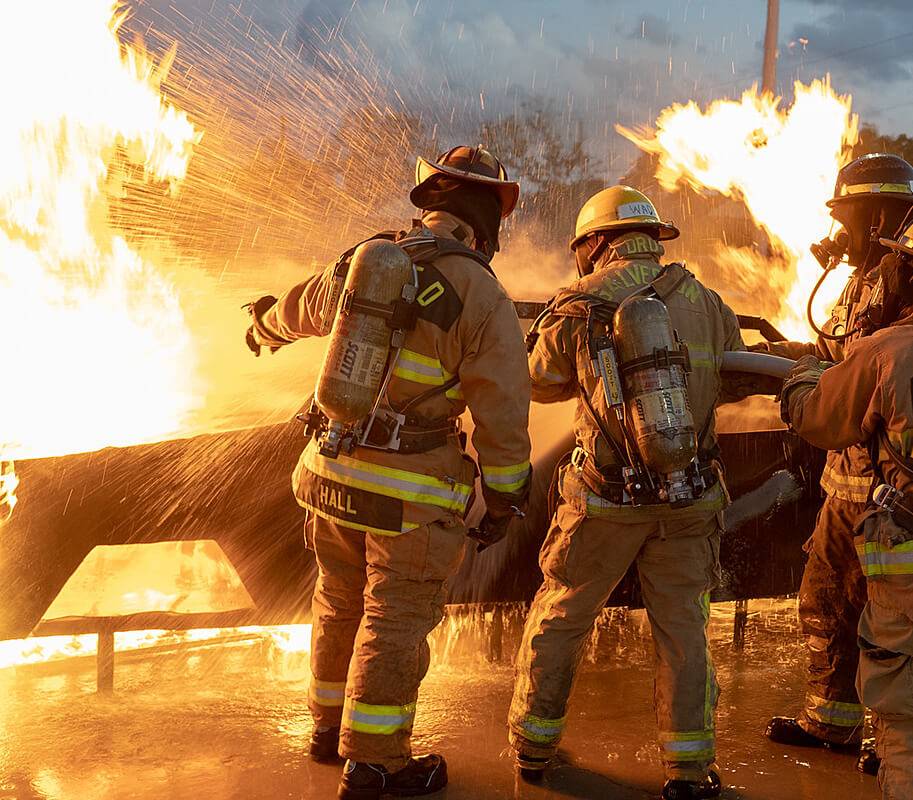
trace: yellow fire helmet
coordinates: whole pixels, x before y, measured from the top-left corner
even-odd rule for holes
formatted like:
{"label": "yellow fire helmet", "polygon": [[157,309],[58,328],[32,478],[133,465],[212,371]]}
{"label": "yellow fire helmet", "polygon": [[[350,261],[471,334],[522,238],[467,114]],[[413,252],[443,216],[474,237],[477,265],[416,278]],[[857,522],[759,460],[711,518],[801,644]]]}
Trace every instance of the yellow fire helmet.
{"label": "yellow fire helmet", "polygon": [[655,228],[658,240],[669,240],[677,238],[681,233],[673,223],[662,221],[659,217],[655,207],[648,197],[636,189],[621,184],[603,190],[592,196],[583,206],[578,215],[574,237],[570,243],[571,251],[576,250],[580,243],[589,236],[601,231],[616,231],[621,232],[628,229]]}
{"label": "yellow fire helmet", "polygon": [[913,256],[913,222],[912,215],[908,215],[900,232],[895,239],[883,238],[879,239],[880,244],[891,249],[908,255]]}
{"label": "yellow fire helmet", "polygon": [[481,146],[476,147],[458,146],[438,156],[434,163],[421,157],[417,159],[415,176],[416,188],[435,175],[447,175],[462,180],[489,186],[497,192],[501,200],[501,218],[507,218],[516,206],[519,197],[520,187],[518,182],[510,180],[502,163],[486,149]]}

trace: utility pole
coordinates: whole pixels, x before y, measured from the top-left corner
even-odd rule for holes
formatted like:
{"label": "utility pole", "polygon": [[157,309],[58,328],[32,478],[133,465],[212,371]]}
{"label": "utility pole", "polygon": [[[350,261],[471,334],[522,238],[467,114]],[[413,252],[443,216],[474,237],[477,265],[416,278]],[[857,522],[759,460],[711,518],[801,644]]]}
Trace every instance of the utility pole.
{"label": "utility pole", "polygon": [[762,92],[776,95],[777,71],[777,48],[779,25],[779,0],[768,0],[767,20],[764,47],[764,56],[762,82]]}

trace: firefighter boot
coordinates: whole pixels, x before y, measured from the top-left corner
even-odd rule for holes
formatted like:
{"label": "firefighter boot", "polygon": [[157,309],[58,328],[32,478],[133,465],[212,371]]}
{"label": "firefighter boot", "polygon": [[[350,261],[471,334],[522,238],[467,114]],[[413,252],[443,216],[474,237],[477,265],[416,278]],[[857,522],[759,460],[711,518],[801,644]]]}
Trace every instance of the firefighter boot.
{"label": "firefighter boot", "polygon": [[310,740],[309,754],[313,760],[322,763],[331,763],[340,759],[338,753],[340,730],[338,726],[332,727],[322,726],[313,728]]}
{"label": "firefighter boot", "polygon": [[881,760],[874,746],[869,743],[864,743],[860,750],[860,754],[856,766],[857,770],[862,773],[871,776],[877,776],[881,764]]}
{"label": "firefighter boot", "polygon": [[428,795],[443,789],[447,783],[447,774],[446,763],[443,756],[432,754],[424,756],[411,758],[407,766],[396,772],[389,772],[381,765],[347,761],[338,790],[338,800],[377,800],[383,795],[406,797]]}
{"label": "firefighter boot", "polygon": [[551,759],[547,757],[537,757],[526,755],[521,751],[515,751],[516,765],[518,771],[520,775],[524,780],[532,782],[538,782],[542,780],[545,771]]}
{"label": "firefighter boot", "polygon": [[790,746],[816,748],[827,748],[837,752],[855,752],[860,747],[858,743],[839,744],[826,741],[808,732],[801,726],[796,718],[778,716],[771,719],[766,730],[765,735],[773,742]]}
{"label": "firefighter boot", "polygon": [[676,779],[668,779],[664,785],[662,795],[663,800],[702,800],[719,797],[721,793],[721,782],[718,774],[711,769],[701,781],[695,781]]}

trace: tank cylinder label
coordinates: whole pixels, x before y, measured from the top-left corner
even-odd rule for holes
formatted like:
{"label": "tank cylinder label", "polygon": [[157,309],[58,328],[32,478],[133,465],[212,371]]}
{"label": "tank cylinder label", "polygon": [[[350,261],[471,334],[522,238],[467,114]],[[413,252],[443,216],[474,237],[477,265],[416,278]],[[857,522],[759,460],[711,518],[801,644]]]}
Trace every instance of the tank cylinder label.
{"label": "tank cylinder label", "polygon": [[378,347],[365,342],[348,339],[333,353],[339,358],[332,371],[337,373],[337,377],[358,385],[376,389],[382,377],[386,363],[388,351],[386,347]]}
{"label": "tank cylinder label", "polygon": [[672,427],[679,427],[684,428],[693,427],[693,419],[686,392],[681,388],[670,387],[662,390],[640,395],[635,398],[633,404],[638,427],[645,428],[662,429]]}

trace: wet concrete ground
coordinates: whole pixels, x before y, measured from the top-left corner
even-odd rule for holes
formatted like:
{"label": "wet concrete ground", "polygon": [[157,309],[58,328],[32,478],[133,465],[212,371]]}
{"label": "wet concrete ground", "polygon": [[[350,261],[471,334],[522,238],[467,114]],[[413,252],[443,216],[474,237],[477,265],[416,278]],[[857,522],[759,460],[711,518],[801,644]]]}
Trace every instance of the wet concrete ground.
{"label": "wet concrete ground", "polygon": [[[334,798],[340,768],[311,764],[305,755],[312,722],[306,709],[307,653],[284,652],[267,639],[258,643],[182,650],[168,655],[119,654],[114,698],[94,694],[94,662],[89,659],[0,671],[0,688],[6,698],[0,710],[0,800],[265,800],[269,798]],[[601,798],[631,800],[656,796],[663,781],[651,705],[651,651],[642,612],[609,611],[595,636],[573,698],[561,761],[540,787],[516,781],[507,752],[504,721],[511,691],[512,659],[521,615],[519,611],[506,615],[502,663],[485,660],[491,624],[478,619],[446,622],[433,641],[435,663],[421,693],[415,740],[416,752],[437,750],[447,755],[451,785],[437,796],[443,800],[489,800],[493,798]],[[728,798],[759,800],[811,799],[837,795],[842,800],[877,800],[875,780],[856,774],[852,758],[821,751],[792,751],[771,744],[761,735],[769,715],[798,709],[802,696],[802,654],[794,623],[794,603],[753,601],[745,651],[736,653],[731,644],[732,608],[714,607],[713,647],[723,691],[719,717],[719,762]]]}

